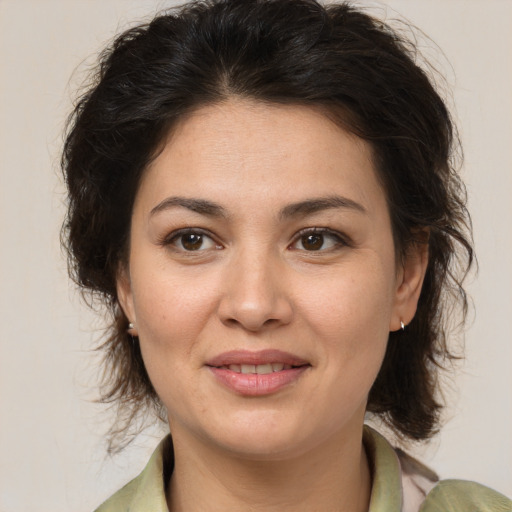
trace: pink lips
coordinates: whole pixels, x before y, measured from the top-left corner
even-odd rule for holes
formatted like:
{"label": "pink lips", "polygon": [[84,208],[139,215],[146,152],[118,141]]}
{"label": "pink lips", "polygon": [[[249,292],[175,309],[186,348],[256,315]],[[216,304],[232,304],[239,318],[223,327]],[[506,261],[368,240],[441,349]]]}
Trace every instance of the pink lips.
{"label": "pink lips", "polygon": [[274,393],[297,380],[311,365],[306,361],[288,353],[277,350],[265,350],[260,352],[242,351],[232,351],[221,354],[208,361],[206,365],[217,379],[226,387],[240,394],[250,396],[260,396]]}

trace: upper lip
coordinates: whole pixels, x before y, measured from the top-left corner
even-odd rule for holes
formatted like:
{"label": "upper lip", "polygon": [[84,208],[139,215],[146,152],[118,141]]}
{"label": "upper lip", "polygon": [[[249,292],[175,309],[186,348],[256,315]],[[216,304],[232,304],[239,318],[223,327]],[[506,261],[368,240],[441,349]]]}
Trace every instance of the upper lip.
{"label": "upper lip", "polygon": [[259,351],[235,350],[222,353],[210,359],[206,362],[207,366],[217,367],[226,366],[233,364],[248,364],[257,365],[275,363],[281,363],[293,366],[300,366],[309,365],[309,362],[293,354],[273,349],[268,349]]}

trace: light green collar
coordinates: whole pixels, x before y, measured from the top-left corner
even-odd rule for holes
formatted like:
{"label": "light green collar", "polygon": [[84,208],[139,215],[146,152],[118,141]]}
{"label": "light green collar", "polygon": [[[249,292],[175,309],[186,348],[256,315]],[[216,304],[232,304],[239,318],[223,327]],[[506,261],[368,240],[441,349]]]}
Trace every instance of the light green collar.
{"label": "light green collar", "polygon": [[[171,450],[170,436],[160,442],[142,473],[124,487],[98,508],[96,512],[168,512],[165,495],[165,487],[163,473],[163,458],[165,449]],[[385,438],[369,427],[365,426],[363,434],[363,441],[368,457],[372,474],[372,488],[369,512],[400,512],[402,499],[399,461],[394,451]],[[167,464],[173,464],[171,459]]]}
{"label": "light green collar", "polygon": [[387,440],[377,432],[371,428],[365,425],[363,433],[363,443],[366,450],[372,476],[372,488],[370,502],[369,512],[400,512],[402,508],[402,498],[401,471],[398,458],[394,450]]}

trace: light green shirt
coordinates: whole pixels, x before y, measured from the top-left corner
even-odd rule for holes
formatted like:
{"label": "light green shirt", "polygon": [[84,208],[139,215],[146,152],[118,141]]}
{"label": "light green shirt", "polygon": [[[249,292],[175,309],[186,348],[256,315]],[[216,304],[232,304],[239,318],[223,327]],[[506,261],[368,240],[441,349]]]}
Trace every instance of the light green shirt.
{"label": "light green shirt", "polygon": [[[493,490],[474,482],[458,480],[447,480],[439,481],[433,472],[402,452],[394,449],[382,436],[365,425],[364,436],[364,443],[372,472],[372,488],[369,512],[512,512],[512,501]],[[98,508],[95,512],[168,512],[165,495],[164,460],[164,451],[171,447],[168,436],[159,444],[142,473],[116,493]],[[166,469],[169,474],[173,467]]]}

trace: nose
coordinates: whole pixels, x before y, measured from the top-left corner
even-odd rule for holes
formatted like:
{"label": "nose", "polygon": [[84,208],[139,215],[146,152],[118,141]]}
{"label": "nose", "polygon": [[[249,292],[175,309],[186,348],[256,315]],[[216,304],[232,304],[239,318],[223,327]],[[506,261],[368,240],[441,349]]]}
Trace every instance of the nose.
{"label": "nose", "polygon": [[255,332],[287,324],[292,320],[293,310],[289,287],[287,285],[285,272],[277,255],[258,253],[247,254],[248,250],[245,254],[236,254],[226,269],[226,276],[223,283],[223,291],[218,309],[218,313],[221,320],[226,325],[240,327],[248,331]]}

